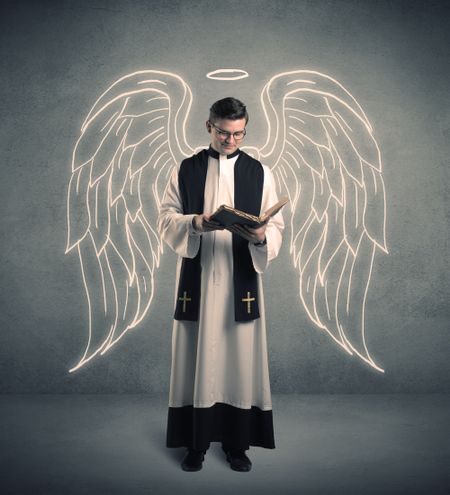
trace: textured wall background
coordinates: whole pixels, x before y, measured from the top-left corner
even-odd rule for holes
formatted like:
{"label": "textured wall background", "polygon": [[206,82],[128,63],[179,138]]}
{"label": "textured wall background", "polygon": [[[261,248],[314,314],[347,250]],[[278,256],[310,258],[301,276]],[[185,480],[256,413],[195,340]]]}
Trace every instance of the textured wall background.
{"label": "textured wall background", "polygon": [[[387,371],[382,375],[345,353],[311,325],[297,301],[297,280],[292,271],[286,246],[265,277],[272,387],[274,392],[448,392],[450,375],[448,333],[450,324],[449,239],[449,47],[449,9],[439,2],[283,1],[172,2],[130,1],[2,2],[0,23],[1,157],[1,331],[0,392],[167,392],[170,367],[170,340],[175,257],[166,250],[158,276],[158,289],[148,318],[111,351],[74,374],[67,373],[84,350],[87,324],[85,301],[78,261],[74,255],[64,256],[66,237],[66,198],[72,152],[83,120],[97,97],[116,79],[135,70],[154,69],[176,72],[186,80],[195,94],[187,139],[194,144],[208,141],[202,130],[210,103],[230,93],[244,100],[250,109],[252,142],[262,144],[266,137],[258,95],[266,81],[277,72],[307,68],[330,74],[354,94],[372,123],[382,152],[387,199],[387,237],[390,254],[377,257],[368,300],[366,323],[368,345],[376,362]],[[238,83],[208,81],[204,74],[224,66],[247,69],[251,77]]]}

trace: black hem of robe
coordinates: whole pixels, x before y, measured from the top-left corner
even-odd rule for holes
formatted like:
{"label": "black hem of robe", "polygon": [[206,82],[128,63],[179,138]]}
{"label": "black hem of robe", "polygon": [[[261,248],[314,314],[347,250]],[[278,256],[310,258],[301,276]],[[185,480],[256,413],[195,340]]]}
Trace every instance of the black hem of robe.
{"label": "black hem of robe", "polygon": [[254,405],[249,409],[240,408],[223,403],[217,403],[207,408],[194,408],[193,406],[169,407],[166,443],[168,448],[185,447],[197,450],[207,450],[212,442],[221,442],[231,448],[248,450],[250,446],[257,446],[271,449],[275,449],[272,410],[262,410]]}

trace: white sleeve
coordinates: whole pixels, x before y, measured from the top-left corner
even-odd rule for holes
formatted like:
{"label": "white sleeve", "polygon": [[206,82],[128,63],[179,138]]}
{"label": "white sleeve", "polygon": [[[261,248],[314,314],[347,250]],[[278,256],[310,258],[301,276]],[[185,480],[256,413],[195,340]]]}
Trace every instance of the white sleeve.
{"label": "white sleeve", "polygon": [[179,191],[178,182],[178,167],[173,170],[160,207],[157,225],[158,232],[164,242],[177,254],[182,257],[190,258],[194,258],[198,252],[200,244],[201,234],[196,232],[192,225],[195,214],[184,215],[182,212],[182,203]]}
{"label": "white sleeve", "polygon": [[[254,268],[257,273],[263,273],[267,268],[272,260],[276,258],[281,247],[282,239],[282,233],[284,229],[284,223],[281,211],[270,219],[265,232],[267,243],[261,246],[256,246],[251,242],[249,242],[249,248],[253,263]],[[278,197],[276,191],[276,184],[272,173],[268,167],[263,165],[264,173],[264,184],[261,208],[262,213],[278,202]]]}

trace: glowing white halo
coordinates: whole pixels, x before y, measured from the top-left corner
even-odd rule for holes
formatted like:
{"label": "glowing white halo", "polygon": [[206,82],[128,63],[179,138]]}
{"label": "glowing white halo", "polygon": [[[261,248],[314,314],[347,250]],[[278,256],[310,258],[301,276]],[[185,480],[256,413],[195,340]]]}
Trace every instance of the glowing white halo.
{"label": "glowing white halo", "polygon": [[[248,72],[240,69],[219,69],[214,71],[210,72],[206,75],[207,78],[215,80],[237,80],[249,77]],[[231,76],[226,74],[232,74],[236,74],[235,76]]]}

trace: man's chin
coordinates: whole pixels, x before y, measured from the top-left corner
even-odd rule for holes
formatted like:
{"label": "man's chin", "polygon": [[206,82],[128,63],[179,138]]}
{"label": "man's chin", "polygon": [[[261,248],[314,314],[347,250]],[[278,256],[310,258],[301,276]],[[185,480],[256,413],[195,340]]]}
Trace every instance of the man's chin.
{"label": "man's chin", "polygon": [[222,151],[223,149],[224,154],[230,154],[234,152],[237,148],[238,147],[232,146],[228,147],[222,146]]}

